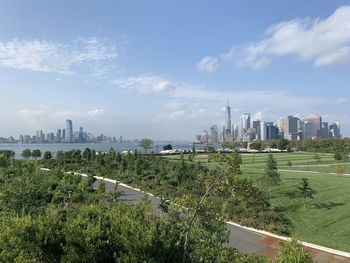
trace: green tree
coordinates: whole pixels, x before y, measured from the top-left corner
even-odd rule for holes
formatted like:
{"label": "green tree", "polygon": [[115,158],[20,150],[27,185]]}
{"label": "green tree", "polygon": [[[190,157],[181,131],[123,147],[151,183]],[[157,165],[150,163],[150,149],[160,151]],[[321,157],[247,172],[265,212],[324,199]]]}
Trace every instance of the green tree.
{"label": "green tree", "polygon": [[84,159],[87,160],[91,160],[92,153],[91,152],[90,148],[86,148],[83,152],[83,154],[82,154]]}
{"label": "green tree", "polygon": [[51,160],[52,159],[52,155],[51,151],[45,151],[43,157],[44,160]]}
{"label": "green tree", "polygon": [[153,144],[153,141],[147,138],[144,138],[140,140],[139,145],[141,147],[144,149],[145,153],[147,153],[147,150],[151,148],[152,148]]}
{"label": "green tree", "polygon": [[280,180],[280,174],[278,173],[277,162],[274,158],[272,154],[269,154],[266,163],[265,171],[263,179],[269,186],[270,192],[270,196],[271,198],[272,186],[275,185],[279,184]]}
{"label": "green tree", "polygon": [[279,141],[278,144],[278,149],[281,150],[287,150],[287,149],[290,144],[288,140],[287,139],[283,139]]}
{"label": "green tree", "polygon": [[302,178],[302,181],[300,186],[298,186],[299,194],[302,198],[303,199],[304,209],[306,209],[306,205],[307,201],[308,198],[313,199],[314,199],[314,197],[313,195],[317,193],[317,192],[310,187],[309,183],[307,178]]}
{"label": "green tree", "polygon": [[259,141],[255,141],[249,144],[250,149],[256,150],[260,151],[262,148],[262,143]]}
{"label": "green tree", "polygon": [[36,149],[32,151],[32,156],[36,161],[36,159],[41,157],[42,154],[40,150],[38,149]]}
{"label": "green tree", "polygon": [[163,146],[163,150],[172,150],[172,145],[171,144],[167,144]]}
{"label": "green tree", "polygon": [[312,257],[311,257],[297,240],[293,239],[294,240],[282,242],[281,241],[279,254],[275,261],[275,263],[313,263]]}
{"label": "green tree", "polygon": [[32,153],[30,149],[25,149],[24,151],[23,149],[21,156],[27,160],[31,157]]}
{"label": "green tree", "polygon": [[160,202],[159,207],[162,213],[168,213],[169,211],[169,209],[170,201],[165,198],[162,195]]}

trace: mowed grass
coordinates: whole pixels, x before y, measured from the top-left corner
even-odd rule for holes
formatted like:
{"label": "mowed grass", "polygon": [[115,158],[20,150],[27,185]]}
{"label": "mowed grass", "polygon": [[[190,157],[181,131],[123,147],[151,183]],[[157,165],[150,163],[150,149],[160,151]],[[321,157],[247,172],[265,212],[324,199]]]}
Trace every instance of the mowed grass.
{"label": "mowed grass", "polygon": [[[318,154],[319,159],[312,153],[279,153],[273,155],[278,164],[281,181],[279,185],[272,187],[272,192],[271,201],[274,207],[289,221],[290,227],[290,236],[295,237],[301,240],[316,244],[350,252],[350,176],[328,174],[336,172],[335,167],[338,165],[344,166],[346,171],[350,172],[350,164],[343,164],[334,160],[333,155],[329,154]],[[270,192],[270,187],[265,184],[262,179],[268,154],[242,154],[243,165],[242,166],[242,176],[251,179],[254,183],[267,192]],[[300,185],[302,178],[307,178],[312,188],[317,191],[314,200],[309,200],[306,209],[304,209],[302,199],[297,195],[298,191],[297,187]],[[195,157],[194,161],[213,167],[217,165],[215,162],[208,162],[208,156],[200,155]],[[178,160],[179,156],[169,156],[170,159]],[[293,166],[288,166],[289,160]]]}

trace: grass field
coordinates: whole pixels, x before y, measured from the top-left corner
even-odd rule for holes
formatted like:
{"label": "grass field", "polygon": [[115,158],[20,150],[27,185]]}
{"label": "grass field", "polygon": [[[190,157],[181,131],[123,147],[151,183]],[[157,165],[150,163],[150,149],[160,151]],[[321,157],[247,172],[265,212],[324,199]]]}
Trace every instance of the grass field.
{"label": "grass field", "polygon": [[[309,242],[333,248],[350,252],[350,176],[335,174],[329,174],[337,172],[336,167],[342,166],[342,173],[350,173],[350,164],[343,164],[335,161],[332,154],[318,154],[319,159],[312,153],[282,153],[273,155],[277,162],[281,176],[281,184],[273,187],[271,201],[274,207],[289,220],[291,236]],[[267,157],[267,154],[242,154],[243,161],[241,177],[245,177],[249,178],[262,189],[267,190],[267,186],[260,180],[263,175]],[[302,200],[296,196],[297,188],[300,183],[302,178],[307,178],[312,188],[317,191],[314,200],[308,201],[307,210],[304,209]],[[211,167],[218,165],[213,162],[208,162],[207,156],[195,156],[194,162],[199,161],[204,165]],[[176,160],[179,156],[170,156],[169,158]],[[292,164],[291,168],[288,164],[289,160]]]}

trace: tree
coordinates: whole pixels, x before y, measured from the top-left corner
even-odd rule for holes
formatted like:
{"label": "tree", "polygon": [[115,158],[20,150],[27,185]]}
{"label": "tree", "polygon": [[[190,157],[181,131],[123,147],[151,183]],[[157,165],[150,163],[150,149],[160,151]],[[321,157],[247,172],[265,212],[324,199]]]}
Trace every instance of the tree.
{"label": "tree", "polygon": [[42,154],[40,150],[38,149],[36,149],[32,151],[32,156],[36,161],[36,159],[41,157]]}
{"label": "tree", "polygon": [[302,246],[297,240],[294,239],[290,241],[281,242],[280,245],[280,249],[279,254],[275,262],[278,263],[313,263],[312,257],[308,254]]}
{"label": "tree", "polygon": [[167,144],[163,146],[163,150],[172,150],[172,145],[171,144]]}
{"label": "tree", "polygon": [[233,143],[228,141],[223,141],[222,143],[221,141],[221,146],[224,150],[227,149],[233,149],[235,148]]}
{"label": "tree", "polygon": [[147,138],[144,138],[140,140],[139,145],[139,146],[143,148],[145,152],[146,153],[149,148],[152,148],[153,142],[153,141]]}
{"label": "tree", "polygon": [[260,141],[256,141],[249,144],[250,149],[256,150],[260,151],[262,148],[262,143]]}
{"label": "tree", "polygon": [[91,160],[92,153],[91,152],[90,148],[86,148],[83,152],[83,154],[82,154],[84,159],[87,160]]}
{"label": "tree", "polygon": [[278,149],[281,150],[287,150],[288,146],[290,145],[288,140],[287,139],[283,139],[279,141],[278,144]]}
{"label": "tree", "polygon": [[160,202],[159,206],[158,206],[161,210],[162,213],[168,213],[169,211],[169,207],[170,203],[169,200],[168,200],[162,196]]}
{"label": "tree", "polygon": [[300,186],[298,186],[299,194],[303,199],[304,207],[305,210],[306,208],[306,204],[307,198],[314,199],[313,195],[316,194],[316,191],[311,188],[310,186],[307,178],[302,178],[302,181]]}
{"label": "tree", "polygon": [[270,189],[270,198],[271,196],[271,188],[274,184],[275,185],[279,184],[280,180],[280,175],[278,172],[277,163],[272,154],[269,154],[268,158],[266,162],[266,165],[264,177],[265,182],[269,185]]}
{"label": "tree", "polygon": [[342,156],[342,160],[345,162],[349,162],[349,157],[350,159],[349,154],[350,153],[344,152]]}
{"label": "tree", "polygon": [[24,150],[23,150],[21,155],[23,155],[21,156],[27,160],[31,157],[32,153],[30,149],[26,149]]}
{"label": "tree", "polygon": [[52,155],[51,151],[46,151],[43,156],[44,160],[51,160],[52,159]]}

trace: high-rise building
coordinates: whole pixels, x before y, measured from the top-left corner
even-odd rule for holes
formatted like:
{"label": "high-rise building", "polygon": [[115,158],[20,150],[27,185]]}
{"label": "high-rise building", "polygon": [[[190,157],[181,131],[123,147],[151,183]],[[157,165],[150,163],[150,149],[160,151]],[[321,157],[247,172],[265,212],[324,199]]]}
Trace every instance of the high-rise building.
{"label": "high-rise building", "polygon": [[241,115],[240,122],[241,120],[241,132],[240,136],[242,140],[243,139],[244,133],[248,131],[248,130],[251,126],[250,121],[250,115],[251,117],[250,113],[243,113],[245,114]]}
{"label": "high-rise building", "polygon": [[321,137],[324,138],[329,138],[329,127],[328,122],[322,122],[321,133]]}
{"label": "high-rise building", "polygon": [[56,142],[58,142],[58,143],[62,141],[62,138],[61,129],[58,129],[56,135]]}
{"label": "high-rise building", "polygon": [[278,139],[278,135],[279,131],[278,132],[278,127],[273,124],[273,122],[268,122],[266,123],[267,127],[267,140],[269,140]]}
{"label": "high-rise building", "polygon": [[211,144],[215,144],[219,143],[219,131],[217,127],[217,125],[213,125],[211,128],[210,133],[211,131],[210,136],[210,142]]}
{"label": "high-rise building", "polygon": [[261,138],[260,125],[261,125],[259,120],[255,121],[253,121],[253,129],[255,132],[255,139],[260,140]]}
{"label": "high-rise building", "polygon": [[66,127],[65,138],[65,142],[72,142],[73,140],[73,124],[71,120],[69,119],[67,119],[66,122]]}
{"label": "high-rise building", "polygon": [[301,124],[302,135],[302,139],[309,139],[313,137],[313,124],[310,122],[306,121],[302,121]]}
{"label": "high-rise building", "polygon": [[336,122],[332,124],[329,127],[330,133],[330,137],[333,138],[341,138],[340,127],[340,122]]}
{"label": "high-rise building", "polygon": [[318,115],[307,115],[309,116],[304,116],[303,119],[304,123],[306,121],[312,123],[313,130],[312,131],[312,137],[319,138],[321,137],[322,119],[322,117]]}
{"label": "high-rise building", "polygon": [[283,122],[284,138],[290,140],[297,140],[299,136],[299,128],[298,130],[299,124],[299,119],[296,117],[292,116],[288,116],[286,117],[285,117]]}
{"label": "high-rise building", "polygon": [[232,134],[231,127],[232,129],[231,124],[231,106],[230,108],[229,103],[227,103],[227,106],[225,108],[225,135],[230,135]]}
{"label": "high-rise building", "polygon": [[267,126],[265,121],[261,121],[260,124],[260,140],[264,141],[267,140]]}

